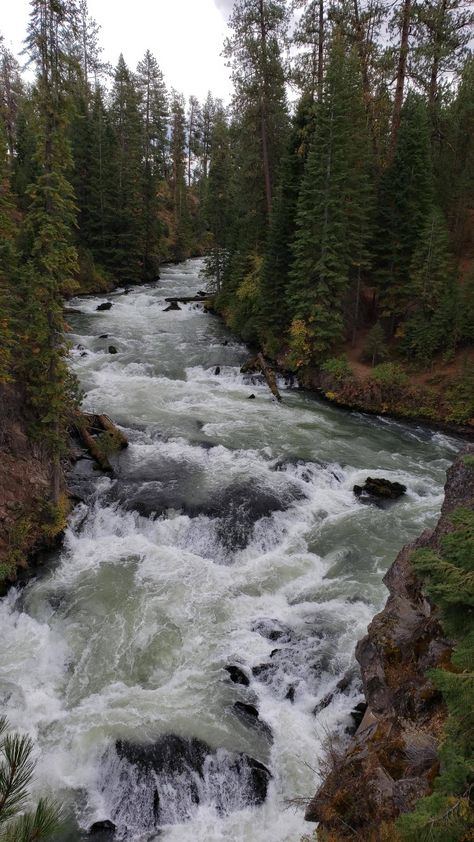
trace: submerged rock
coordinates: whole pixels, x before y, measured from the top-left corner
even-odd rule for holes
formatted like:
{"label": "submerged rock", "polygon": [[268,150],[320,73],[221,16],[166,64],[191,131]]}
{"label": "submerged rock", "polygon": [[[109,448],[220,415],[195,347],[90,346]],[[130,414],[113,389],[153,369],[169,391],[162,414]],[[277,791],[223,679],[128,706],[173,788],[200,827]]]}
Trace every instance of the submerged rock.
{"label": "submerged rock", "polygon": [[273,737],[270,726],[260,718],[259,712],[255,706],[241,701],[236,701],[233,706],[235,712],[244,724],[259,729],[272,743]]}
{"label": "submerged rock", "polygon": [[111,354],[117,354],[117,349],[115,346],[111,345],[108,348],[108,353]]}
{"label": "submerged rock", "polygon": [[109,334],[101,334],[100,336],[99,334],[99,339],[107,339],[109,336]]}
{"label": "submerged rock", "polygon": [[250,400],[255,399],[256,397],[254,393],[253,395],[253,393],[248,396],[249,401]]}
{"label": "submerged rock", "polygon": [[216,366],[214,373],[216,375],[220,375],[221,371],[221,370],[220,366]]}
{"label": "submerged rock", "polygon": [[182,309],[176,301],[172,301],[166,308],[164,308],[163,312],[175,311],[179,311]]}
{"label": "submerged rock", "polygon": [[368,477],[363,486],[354,485],[353,489],[354,493],[362,502],[380,504],[384,502],[396,500],[405,494],[407,490],[406,486],[397,482],[392,482],[384,478],[374,478]]}
{"label": "submerged rock", "polygon": [[233,665],[227,665],[224,669],[228,672],[230,679],[233,683],[238,684],[245,686],[248,686],[250,682],[247,676],[239,666]]}
{"label": "submerged rock", "polygon": [[221,748],[213,749],[204,742],[196,738],[188,739],[174,735],[165,735],[153,744],[140,745],[120,740],[104,759],[101,791],[111,809],[112,818],[120,833],[126,831],[128,837],[147,833],[165,824],[176,824],[190,819],[198,805],[207,804],[223,815],[233,811],[262,804],[265,800],[271,773],[262,763],[243,753],[233,753]]}
{"label": "submerged rock", "polygon": [[94,838],[95,842],[104,842],[113,838],[115,834],[116,828],[115,824],[109,820],[104,820],[93,823],[89,830],[89,836]]}
{"label": "submerged rock", "polygon": [[100,304],[96,307],[96,311],[107,311],[111,309],[114,303],[110,302],[105,302]]}

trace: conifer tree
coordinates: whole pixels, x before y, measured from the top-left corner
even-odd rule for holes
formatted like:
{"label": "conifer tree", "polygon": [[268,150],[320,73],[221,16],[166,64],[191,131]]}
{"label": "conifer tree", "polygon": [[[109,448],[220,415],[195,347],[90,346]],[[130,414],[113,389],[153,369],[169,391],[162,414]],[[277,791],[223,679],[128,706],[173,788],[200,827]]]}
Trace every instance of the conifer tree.
{"label": "conifer tree", "polygon": [[289,313],[286,293],[289,272],[292,260],[291,246],[294,238],[296,221],[297,202],[311,138],[314,131],[315,119],[315,110],[312,92],[302,97],[298,105],[287,149],[282,158],[279,182],[273,205],[261,282],[259,312],[260,334],[267,346],[274,344],[277,336],[288,327]]}
{"label": "conifer tree", "polygon": [[287,23],[287,8],[283,0],[237,0],[229,22],[232,33],[225,46],[225,54],[230,61],[235,89],[235,106],[246,118],[245,122],[250,126],[246,142],[255,147],[254,159],[258,166],[263,205],[268,217],[271,210],[274,182],[285,138],[286,117],[285,80],[281,56],[281,51]]}
{"label": "conifer tree", "polygon": [[35,94],[37,126],[37,146],[36,157],[39,175],[30,188],[30,203],[25,221],[26,238],[23,257],[26,263],[22,273],[26,307],[25,355],[22,375],[30,402],[36,416],[42,439],[49,449],[52,459],[52,500],[57,503],[60,492],[60,455],[63,447],[70,403],[70,383],[65,361],[65,345],[63,335],[62,296],[71,286],[77,267],[77,254],[72,242],[72,231],[75,221],[75,208],[72,188],[67,178],[71,165],[71,154],[66,135],[68,109],[64,91],[64,81],[69,69],[70,57],[64,50],[70,30],[76,26],[74,5],[56,0],[32,0],[27,45],[31,59],[35,62],[37,72]]}
{"label": "conifer tree", "polygon": [[394,331],[398,321],[405,311],[406,299],[405,292],[414,252],[433,205],[433,180],[430,150],[430,133],[426,105],[420,95],[410,92],[403,106],[395,156],[383,175],[379,187],[376,236],[373,246],[376,256],[376,275],[380,290],[381,315],[389,320],[391,330]]}
{"label": "conifer tree", "polygon": [[137,68],[137,84],[140,97],[140,107],[143,129],[143,182],[143,278],[151,279],[157,276],[159,262],[161,229],[159,214],[159,184],[165,178],[168,140],[167,135],[168,105],[166,89],[162,73],[155,58],[148,49]]}
{"label": "conifer tree", "polygon": [[366,189],[370,184],[370,173],[366,167],[364,150],[368,148],[367,128],[357,56],[353,50],[348,51],[342,37],[337,32],[332,44],[323,98],[316,115],[316,128],[306,167],[298,204],[296,231],[293,249],[294,256],[288,293],[292,318],[304,322],[316,355],[325,355],[343,336],[344,328],[343,307],[350,283],[351,269],[364,264],[369,230],[368,215],[370,211]]}
{"label": "conifer tree", "polygon": [[190,239],[189,216],[186,186],[186,124],[184,100],[183,96],[172,90],[171,95],[170,112],[171,126],[170,139],[171,185],[173,204],[174,230],[173,235],[174,240],[172,250],[173,258],[177,263],[186,257],[189,246]]}
{"label": "conifer tree", "polygon": [[120,55],[115,71],[110,108],[110,117],[116,145],[116,167],[117,179],[114,217],[111,221],[111,240],[109,244],[114,272],[121,281],[136,283],[142,277],[143,265],[143,252],[142,155],[142,125],[139,107],[139,97],[136,85],[122,55]]}
{"label": "conifer tree", "polygon": [[204,212],[209,231],[211,235],[210,248],[205,267],[204,275],[215,283],[216,292],[220,294],[223,278],[227,267],[229,244],[230,218],[231,206],[229,197],[231,168],[230,141],[230,135],[226,112],[221,104],[216,104],[215,109],[209,147],[209,173]]}
{"label": "conifer tree", "polygon": [[410,315],[406,324],[403,346],[406,353],[425,363],[429,362],[435,353],[443,347],[447,350],[455,350],[459,330],[455,272],[446,223],[442,214],[437,208],[433,208],[426,221],[413,255],[408,282],[405,293],[406,309]]}
{"label": "conifer tree", "polygon": [[3,123],[0,118],[0,229],[1,233],[0,244],[0,335],[1,339],[0,350],[0,384],[11,381],[15,346],[15,326],[14,322],[16,289],[16,275],[18,271],[18,262],[15,239],[15,206],[10,184],[9,167],[7,152],[7,143]]}

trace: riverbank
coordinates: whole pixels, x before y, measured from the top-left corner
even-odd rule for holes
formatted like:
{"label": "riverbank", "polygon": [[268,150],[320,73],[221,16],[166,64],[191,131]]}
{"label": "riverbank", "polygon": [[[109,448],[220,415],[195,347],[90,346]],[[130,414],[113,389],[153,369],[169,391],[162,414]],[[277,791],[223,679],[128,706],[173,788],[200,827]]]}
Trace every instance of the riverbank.
{"label": "riverbank", "polygon": [[[360,666],[366,704],[364,717],[354,737],[345,750],[338,748],[336,734],[328,752],[325,779],[305,811],[307,819],[319,823],[317,837],[320,842],[362,838],[368,842],[394,841],[405,837],[399,837],[393,821],[399,816],[412,811],[419,799],[428,795],[436,784],[440,771],[439,749],[446,739],[447,707],[430,670],[458,671],[451,661],[453,642],[444,631],[439,608],[427,597],[426,586],[416,573],[413,563],[414,554],[421,550],[443,556],[446,536],[457,532],[455,512],[474,511],[474,447],[470,447],[448,470],[441,516],[435,529],[424,533],[414,542],[404,547],[384,577],[390,595],[384,609],[373,618],[366,635],[356,646],[356,658]],[[458,781],[453,777],[451,791],[438,788],[439,793],[446,792],[451,812],[463,814],[468,829],[469,800],[464,794],[462,774]],[[427,808],[424,824],[422,811],[418,828],[421,835],[431,827],[443,836],[443,821],[448,821],[444,808],[434,804],[432,815]],[[449,734],[455,734],[457,725],[451,719]],[[470,551],[466,542],[463,553]]]}
{"label": "riverbank", "polygon": [[[434,360],[429,369],[421,370],[394,360],[371,366],[362,359],[364,343],[361,335],[356,346],[345,344],[337,356],[327,359],[319,366],[305,363],[304,359],[312,354],[308,348],[301,349],[300,358],[286,347],[282,337],[277,344],[278,349],[271,352],[259,345],[254,346],[253,353],[264,352],[283,377],[297,378],[300,385],[340,408],[423,424],[474,441],[474,349],[470,347],[459,350],[449,364],[441,358]],[[232,320],[226,307],[220,306],[218,296],[212,310],[228,324]]]}
{"label": "riverbank", "polygon": [[[316,784],[309,767],[318,768],[324,733],[351,727],[351,710],[362,699],[351,653],[383,599],[381,576],[401,544],[432,524],[441,503],[442,480],[458,443],[440,434],[340,411],[280,382],[281,402],[275,400],[262,376],[239,373],[249,351],[197,301],[167,312],[166,298],[186,297],[200,289],[199,261],[163,269],[161,282],[71,302],[71,367],[82,385],[85,411],[97,416],[106,411],[127,435],[129,447],[111,458],[114,474],[97,474],[89,458],[79,458],[74,470],[74,491],[80,502],[68,524],[62,549],[21,593],[13,587],[0,605],[3,639],[0,668],[8,689],[0,701],[14,728],[29,730],[39,746],[38,793],[53,793],[71,808],[71,826],[61,842],[80,839],[96,821],[110,820],[117,828],[116,839],[155,832],[168,842],[216,842],[224,837],[240,842],[253,838],[293,842],[309,830],[302,811],[287,810],[286,803],[313,795]],[[143,789],[134,785],[136,749],[123,764],[122,745],[156,746],[171,735],[176,746],[198,741],[196,774],[203,783],[193,798],[176,768],[147,769]],[[362,503],[352,490],[369,476],[382,476],[405,485],[408,493],[385,509]],[[264,803],[258,806],[246,786],[242,767],[227,763],[229,755],[252,758],[272,773]],[[167,814],[153,812],[157,797]],[[349,671],[344,691],[337,687]]]}

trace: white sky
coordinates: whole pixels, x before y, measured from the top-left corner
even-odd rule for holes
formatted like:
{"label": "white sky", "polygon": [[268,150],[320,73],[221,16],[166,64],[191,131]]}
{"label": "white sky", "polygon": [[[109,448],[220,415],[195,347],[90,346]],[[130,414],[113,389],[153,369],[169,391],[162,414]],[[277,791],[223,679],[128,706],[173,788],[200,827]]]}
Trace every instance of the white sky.
{"label": "white sky", "polygon": [[[225,18],[233,4],[233,0],[130,0],[89,0],[88,4],[91,16],[101,25],[101,43],[104,49],[103,58],[115,65],[121,51],[128,65],[133,69],[146,50],[150,49],[156,57],[164,74],[168,88],[174,87],[186,96],[193,94],[203,101],[210,89],[214,95],[229,101],[231,90],[228,71],[220,54],[226,34]],[[6,46],[16,53],[20,52],[29,16],[29,0],[1,0],[0,31],[5,38]]]}

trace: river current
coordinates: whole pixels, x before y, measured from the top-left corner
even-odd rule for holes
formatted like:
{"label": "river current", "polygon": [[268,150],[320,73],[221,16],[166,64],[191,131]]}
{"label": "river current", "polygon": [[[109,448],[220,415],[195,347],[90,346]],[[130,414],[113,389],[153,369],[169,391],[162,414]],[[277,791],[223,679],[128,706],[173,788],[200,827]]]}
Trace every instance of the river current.
{"label": "river current", "polygon": [[[74,819],[62,838],[73,841],[95,821],[111,818],[117,826],[116,840],[165,840],[171,842],[295,842],[314,829],[294,802],[314,795],[325,734],[351,726],[350,709],[362,699],[356,674],[331,698],[338,682],[354,664],[354,646],[387,596],[381,577],[403,544],[435,522],[441,505],[445,472],[458,447],[454,439],[416,427],[339,410],[281,382],[282,404],[277,404],[263,380],[239,372],[249,352],[215,317],[193,303],[165,313],[165,296],[194,293],[202,286],[198,259],[162,269],[160,282],[71,302],[82,314],[71,316],[71,364],[81,382],[86,410],[106,413],[125,430],[131,445],[115,459],[115,477],[98,476],[87,459],[77,464],[74,482],[87,491],[71,517],[62,549],[24,590],[13,590],[1,601],[0,706],[14,728],[30,732],[36,744],[35,794],[53,793],[69,805]],[[137,776],[129,762],[117,753],[116,740],[154,744],[166,735],[203,741],[212,751],[198,772],[189,768]],[[361,503],[351,489],[371,474],[405,483],[408,493],[386,510]],[[264,764],[271,773],[266,800],[257,807],[249,796],[249,770],[243,754]],[[225,666],[238,666],[249,685],[233,683]],[[235,701],[250,704],[260,712],[258,721],[235,707]],[[95,309],[104,299],[113,302],[113,308],[101,313]]]}

